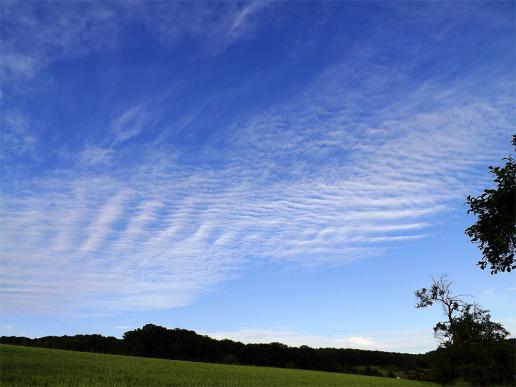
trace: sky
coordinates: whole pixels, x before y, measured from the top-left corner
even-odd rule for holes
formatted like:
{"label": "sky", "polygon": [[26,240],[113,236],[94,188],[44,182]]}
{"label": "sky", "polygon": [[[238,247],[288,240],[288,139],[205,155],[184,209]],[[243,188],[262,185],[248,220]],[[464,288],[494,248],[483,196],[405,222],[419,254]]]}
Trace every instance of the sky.
{"label": "sky", "polygon": [[493,184],[487,168],[510,154],[516,104],[515,2],[144,2],[54,2],[1,1],[0,49],[1,173],[0,220],[0,334],[30,336],[94,333],[117,336],[147,323],[189,329],[218,338],[230,338],[246,342],[283,342],[290,345],[345,347],[419,353],[437,348],[431,327],[444,317],[439,309],[416,309],[414,291],[446,273],[457,293],[491,311],[494,319],[516,334],[515,282],[513,274],[501,273],[494,276],[475,265],[482,255],[463,232],[476,219],[467,213],[466,198]]}

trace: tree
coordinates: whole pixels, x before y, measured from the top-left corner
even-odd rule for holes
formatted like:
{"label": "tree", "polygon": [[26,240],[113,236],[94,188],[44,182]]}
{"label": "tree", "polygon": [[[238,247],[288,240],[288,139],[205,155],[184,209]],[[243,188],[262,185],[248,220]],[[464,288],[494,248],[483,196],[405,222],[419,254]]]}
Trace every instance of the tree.
{"label": "tree", "polygon": [[459,337],[452,332],[455,328],[454,322],[461,310],[465,305],[463,301],[458,296],[454,296],[451,291],[452,282],[448,280],[446,276],[440,276],[442,277],[438,280],[433,279],[433,283],[429,289],[425,288],[416,291],[415,294],[418,300],[415,308],[423,308],[431,306],[435,303],[440,304],[447,318],[447,322],[438,322],[434,328],[434,333],[441,345],[445,346],[449,343],[453,343],[454,339]]}
{"label": "tree", "polygon": [[[485,269],[490,264],[491,274],[495,274],[499,271],[504,272],[509,272],[516,267],[514,255],[516,246],[516,162],[510,155],[505,158],[506,164],[502,167],[489,166],[489,171],[495,177],[494,182],[498,185],[493,189],[485,189],[482,194],[477,197],[468,196],[466,200],[469,207],[468,213],[474,213],[478,219],[476,223],[466,229],[465,233],[469,236],[472,242],[479,244],[483,257],[478,263],[481,269]],[[512,145],[516,148],[516,135],[513,135]]]}
{"label": "tree", "polygon": [[481,308],[477,304],[464,302],[460,296],[454,295],[451,289],[452,282],[448,280],[446,276],[442,276],[439,280],[434,279],[430,289],[423,288],[415,292],[418,301],[415,307],[424,308],[437,304],[441,305],[446,316],[446,321],[438,322],[434,328],[434,333],[439,342],[439,348],[433,353],[432,363],[437,381],[447,383],[461,377],[465,380],[475,385],[482,385],[511,383],[514,371],[514,347],[506,338],[509,334],[501,324],[491,321],[491,317],[488,311]]}

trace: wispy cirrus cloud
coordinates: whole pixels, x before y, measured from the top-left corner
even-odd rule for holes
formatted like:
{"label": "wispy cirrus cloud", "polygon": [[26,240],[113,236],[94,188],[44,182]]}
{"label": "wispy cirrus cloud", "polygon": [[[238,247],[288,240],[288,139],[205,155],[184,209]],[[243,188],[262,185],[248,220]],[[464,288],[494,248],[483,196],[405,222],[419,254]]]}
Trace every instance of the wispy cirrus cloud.
{"label": "wispy cirrus cloud", "polygon": [[56,3],[51,6],[46,6],[42,3],[6,1],[2,3],[2,57],[0,61],[0,71],[4,83],[13,77],[31,77],[54,60],[73,57],[87,53],[113,43],[113,38],[116,34],[116,27],[112,21],[116,20],[116,9],[111,4],[61,3]]}
{"label": "wispy cirrus cloud", "polygon": [[0,58],[0,73],[3,79],[3,84],[10,79],[30,78],[54,61],[73,58],[102,49],[112,49],[121,44],[120,35],[128,24],[136,21],[143,24],[148,31],[166,44],[175,45],[187,38],[195,39],[199,48],[210,55],[219,53],[232,44],[249,37],[258,29],[259,24],[255,21],[261,12],[272,4],[267,1],[262,1],[190,4],[178,2],[118,2],[50,3],[4,1],[2,5],[2,54]]}
{"label": "wispy cirrus cloud", "polygon": [[1,141],[0,154],[0,159],[8,159],[16,155],[24,155],[32,153],[35,147],[36,139],[29,129],[29,122],[21,113],[15,110],[10,110],[4,109],[2,116],[0,119],[1,131],[0,137]]}
{"label": "wispy cirrus cloud", "polygon": [[65,155],[70,159],[78,161],[79,165],[88,166],[92,166],[111,163],[121,145],[139,135],[147,129],[153,126],[152,118],[154,115],[141,105],[134,105],[125,110],[114,118],[111,121],[104,130],[105,133],[101,142],[96,144],[89,143],[84,146],[77,155],[68,153]]}
{"label": "wispy cirrus cloud", "polygon": [[144,120],[146,115],[142,106],[134,106],[125,111],[118,117],[114,119],[111,125],[111,132],[113,136],[113,145],[118,145],[138,135],[143,129],[145,122]]}
{"label": "wispy cirrus cloud", "polygon": [[[410,76],[417,63],[382,64],[374,50],[357,49],[339,63],[328,68],[282,103],[244,113],[221,126],[214,124],[208,140],[197,148],[174,143],[169,135],[177,127],[195,132],[197,117],[205,112],[203,99],[182,122],[168,122],[160,115],[170,106],[163,100],[127,103],[102,124],[102,136],[92,136],[78,145],[74,164],[66,158],[55,168],[30,177],[16,176],[2,196],[0,242],[2,247],[0,288],[3,308],[40,312],[97,311],[114,313],[125,310],[161,309],[186,305],[235,275],[250,262],[302,265],[345,264],[385,251],[394,244],[424,238],[444,213],[451,213],[464,197],[483,185],[485,167],[505,154],[514,117],[512,92],[505,81],[491,86],[491,93],[479,92],[471,80],[416,79]],[[2,76],[30,78],[55,61],[107,48],[117,43],[116,37],[124,22],[137,18],[163,45],[186,39],[201,40],[210,54],[221,53],[230,45],[252,36],[259,28],[258,18],[270,7],[265,3],[188,4],[182,3],[102,3],[73,3],[37,11],[38,3],[4,3],[4,50]],[[358,335],[343,342],[368,344],[369,335]],[[147,135],[146,141],[131,141]]]}
{"label": "wispy cirrus cloud", "polygon": [[[435,87],[414,88],[394,103],[387,98],[377,100],[375,109],[364,119],[361,93],[347,91],[342,83],[367,79],[369,74],[339,76],[341,68],[336,67],[315,80],[304,93],[281,105],[233,125],[207,145],[211,153],[221,152],[221,165],[214,165],[200,159],[198,165],[171,162],[154,144],[143,145],[138,154],[138,162],[121,169],[90,172],[62,171],[29,181],[16,195],[4,194],[2,242],[2,305],[8,308],[34,308],[110,311],[169,308],[186,304],[233,276],[250,261],[283,262],[299,265],[343,264],[382,252],[393,244],[424,237],[439,218],[479,184],[477,166],[496,160],[504,153],[500,145],[508,137],[511,112],[503,98],[488,101],[466,95],[461,91],[447,90],[447,98],[432,101],[431,107],[422,109],[420,104],[435,97]],[[366,91],[379,93],[390,86],[387,81],[378,89],[369,87]],[[134,118],[131,109],[115,129]],[[121,136],[120,147],[131,131],[115,132]],[[342,345],[360,345],[349,338]],[[223,141],[218,151],[211,148]]]}
{"label": "wispy cirrus cloud", "polygon": [[115,151],[110,147],[105,147],[100,145],[96,146],[87,145],[80,153],[78,157],[81,164],[91,165],[98,164],[104,164],[109,162]]}

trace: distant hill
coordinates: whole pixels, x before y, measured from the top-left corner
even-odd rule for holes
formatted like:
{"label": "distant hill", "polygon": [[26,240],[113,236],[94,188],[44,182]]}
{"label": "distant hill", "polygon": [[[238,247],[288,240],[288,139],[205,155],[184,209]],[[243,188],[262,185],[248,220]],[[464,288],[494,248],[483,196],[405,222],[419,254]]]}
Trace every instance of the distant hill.
{"label": "distant hill", "polygon": [[18,345],[101,353],[139,356],[157,358],[219,363],[306,369],[339,372],[352,372],[373,375],[381,375],[378,370],[401,372],[419,379],[425,376],[424,370],[429,368],[428,354],[413,354],[353,349],[324,348],[316,349],[307,346],[291,347],[280,343],[260,344],[245,344],[226,339],[219,340],[185,329],[171,329],[147,323],[144,327],[126,332],[121,339],[103,336],[98,334],[67,336],[47,336],[33,339],[24,337],[4,336],[0,337],[0,343]]}

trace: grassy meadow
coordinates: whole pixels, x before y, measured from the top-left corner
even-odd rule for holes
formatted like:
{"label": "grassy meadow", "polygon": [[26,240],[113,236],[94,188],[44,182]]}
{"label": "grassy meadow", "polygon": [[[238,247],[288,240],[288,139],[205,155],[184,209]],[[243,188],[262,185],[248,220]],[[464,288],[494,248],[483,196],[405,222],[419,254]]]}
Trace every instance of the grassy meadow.
{"label": "grassy meadow", "polygon": [[110,355],[7,345],[0,345],[0,383],[1,387],[12,386],[211,386],[237,386],[241,387],[252,386],[282,387],[293,386],[431,386],[434,384],[420,382],[347,374],[300,370],[259,367],[225,365],[124,356]]}

